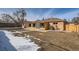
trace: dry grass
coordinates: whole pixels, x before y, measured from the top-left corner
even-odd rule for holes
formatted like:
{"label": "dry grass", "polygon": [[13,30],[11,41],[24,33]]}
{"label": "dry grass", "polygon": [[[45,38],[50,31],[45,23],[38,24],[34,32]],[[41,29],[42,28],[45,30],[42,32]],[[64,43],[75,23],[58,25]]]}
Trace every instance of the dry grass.
{"label": "dry grass", "polygon": [[33,36],[40,39],[41,41],[36,40],[38,39],[33,39],[33,41],[34,41],[43,48],[40,50],[47,51],[64,51],[62,50],[71,51],[79,51],[79,34],[77,33],[72,32],[74,33],[71,32],[51,32],[53,31],[47,32],[39,32],[35,31],[29,31],[31,32],[26,32],[22,33],[25,34]]}

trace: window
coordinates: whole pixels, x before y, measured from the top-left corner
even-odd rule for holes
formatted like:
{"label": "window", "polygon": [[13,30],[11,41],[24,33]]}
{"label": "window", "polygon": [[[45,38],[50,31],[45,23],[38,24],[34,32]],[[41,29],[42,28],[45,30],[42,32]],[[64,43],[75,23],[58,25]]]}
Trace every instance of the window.
{"label": "window", "polygon": [[33,24],[33,27],[35,27],[35,24]]}
{"label": "window", "polygon": [[56,24],[58,24],[57,22]]}
{"label": "window", "polygon": [[41,23],[40,26],[43,27],[44,27],[44,23]]}
{"label": "window", "polygon": [[55,24],[59,24],[56,22],[52,23]]}
{"label": "window", "polygon": [[31,24],[29,24],[29,27],[31,27]]}

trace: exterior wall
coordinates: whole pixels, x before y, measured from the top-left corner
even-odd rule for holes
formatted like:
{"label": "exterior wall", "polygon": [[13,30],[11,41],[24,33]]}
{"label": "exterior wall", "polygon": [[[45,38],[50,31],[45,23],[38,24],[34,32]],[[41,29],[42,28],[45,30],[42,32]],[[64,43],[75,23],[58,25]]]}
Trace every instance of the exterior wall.
{"label": "exterior wall", "polygon": [[28,25],[31,23],[26,23],[22,25],[22,28],[26,28],[30,26]]}
{"label": "exterior wall", "polygon": [[47,22],[43,24],[45,25],[44,26],[45,30],[48,30],[49,28],[49,23]]}
{"label": "exterior wall", "polygon": [[64,30],[65,26],[64,27],[64,22],[50,22],[49,25],[50,26],[54,27],[55,30]]}
{"label": "exterior wall", "polygon": [[24,25],[25,28],[29,27],[29,24],[30,24],[32,28],[33,26],[33,24],[35,24],[35,28],[40,28],[38,29],[43,28],[44,28],[46,30],[50,30],[49,27],[52,26],[53,26],[55,30],[64,30],[64,22],[43,22],[44,26],[44,27],[41,26],[41,23],[37,22],[36,23],[28,23]]}
{"label": "exterior wall", "polygon": [[38,28],[40,28],[40,23],[35,23],[35,27]]}
{"label": "exterior wall", "polygon": [[64,22],[58,22],[57,26],[59,30],[64,30],[65,26]]}
{"label": "exterior wall", "polygon": [[[71,23],[70,24],[66,24],[62,21],[60,22],[42,22],[44,25],[44,27],[42,27],[40,22],[33,23],[26,23],[23,25],[25,29],[26,28],[31,27],[31,29],[36,30],[37,29],[41,29],[50,30],[49,27],[52,26],[56,29],[54,30],[60,30],[64,31],[62,30],[74,32],[79,32],[79,24],[75,24]],[[33,27],[33,24],[35,24],[35,27]],[[28,25],[30,24],[31,26]],[[54,24],[55,23],[57,24]]]}
{"label": "exterior wall", "polygon": [[58,27],[57,24],[54,24],[58,22],[51,22],[50,21],[49,26],[53,27],[54,30],[57,30]]}

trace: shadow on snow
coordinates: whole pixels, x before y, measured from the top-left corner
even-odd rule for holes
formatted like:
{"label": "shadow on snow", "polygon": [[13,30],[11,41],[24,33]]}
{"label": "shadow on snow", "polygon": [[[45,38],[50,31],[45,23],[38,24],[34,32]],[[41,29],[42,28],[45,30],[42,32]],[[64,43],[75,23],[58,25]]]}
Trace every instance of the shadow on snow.
{"label": "shadow on snow", "polygon": [[16,48],[14,47],[13,46],[10,42],[10,40],[5,34],[3,31],[0,31],[0,51],[16,51]]}

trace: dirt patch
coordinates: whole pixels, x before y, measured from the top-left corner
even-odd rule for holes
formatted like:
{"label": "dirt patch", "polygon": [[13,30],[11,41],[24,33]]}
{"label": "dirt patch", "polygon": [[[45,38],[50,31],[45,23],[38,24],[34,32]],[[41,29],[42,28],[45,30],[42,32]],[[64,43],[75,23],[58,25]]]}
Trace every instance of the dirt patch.
{"label": "dirt patch", "polygon": [[14,33],[15,36],[18,36],[27,37],[28,35],[32,37],[28,37],[32,39],[32,41],[33,41],[40,46],[41,46],[41,49],[38,50],[41,51],[39,50],[44,51],[79,51],[79,33],[73,32],[60,32],[56,31],[58,32],[54,31],[56,32],[52,31],[45,32],[33,31],[28,31],[20,30],[21,33]]}
{"label": "dirt patch", "polygon": [[79,34],[74,32],[51,32],[53,31],[47,32],[40,32],[36,31],[32,31],[30,32],[23,32],[23,34],[27,34],[28,35],[33,36],[40,39],[41,40],[40,43],[37,39],[33,39],[34,42],[35,40],[36,44],[37,44],[41,46],[43,51],[64,51],[62,50],[67,51],[78,51],[79,49]]}

